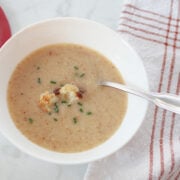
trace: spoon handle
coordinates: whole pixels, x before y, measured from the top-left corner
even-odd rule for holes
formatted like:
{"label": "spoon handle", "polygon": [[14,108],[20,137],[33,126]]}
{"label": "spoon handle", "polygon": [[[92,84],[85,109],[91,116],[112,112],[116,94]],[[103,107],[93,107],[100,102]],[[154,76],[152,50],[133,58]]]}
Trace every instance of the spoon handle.
{"label": "spoon handle", "polygon": [[166,93],[152,93],[140,90],[135,89],[119,83],[111,82],[105,81],[107,82],[100,82],[99,85],[107,86],[122,90],[123,91],[133,94],[146,99],[152,102],[158,106],[165,109],[173,112],[176,113],[180,114],[180,96],[172,94]]}
{"label": "spoon handle", "polygon": [[175,113],[180,114],[180,96],[168,93],[152,93],[153,97],[154,95],[154,100],[153,102],[158,106],[162,108],[166,109]]}

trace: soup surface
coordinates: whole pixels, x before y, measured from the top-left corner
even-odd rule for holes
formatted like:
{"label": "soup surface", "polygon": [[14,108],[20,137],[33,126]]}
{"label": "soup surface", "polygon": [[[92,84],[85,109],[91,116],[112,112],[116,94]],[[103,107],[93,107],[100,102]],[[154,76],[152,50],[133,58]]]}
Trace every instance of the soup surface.
{"label": "soup surface", "polygon": [[60,152],[78,152],[90,149],[102,143],[114,134],[121,123],[125,114],[127,106],[127,94],[112,88],[99,86],[97,84],[99,81],[106,80],[123,83],[123,80],[119,72],[113,64],[102,55],[91,49],[79,45],[71,44],[56,44],[39,49],[28,56],[18,64],[10,79],[8,89],[8,103],[10,112],[16,126],[25,136],[33,142],[45,148]]}

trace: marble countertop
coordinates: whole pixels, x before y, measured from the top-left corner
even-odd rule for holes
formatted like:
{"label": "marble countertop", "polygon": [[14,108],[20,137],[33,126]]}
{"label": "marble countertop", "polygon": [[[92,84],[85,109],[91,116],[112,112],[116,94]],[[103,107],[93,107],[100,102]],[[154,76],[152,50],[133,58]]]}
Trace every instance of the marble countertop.
{"label": "marble countertop", "polygon": [[[12,31],[13,34],[28,25],[48,18],[69,16],[87,18],[102,23],[111,28],[115,30],[116,29],[119,16],[123,1],[124,0],[50,0],[52,1],[46,0],[0,0],[0,5],[4,10],[9,20]],[[87,168],[87,164],[80,165],[66,166],[54,164],[42,161],[34,158],[22,152],[15,147],[9,142],[0,134],[0,180],[82,180],[84,176],[85,172]]]}

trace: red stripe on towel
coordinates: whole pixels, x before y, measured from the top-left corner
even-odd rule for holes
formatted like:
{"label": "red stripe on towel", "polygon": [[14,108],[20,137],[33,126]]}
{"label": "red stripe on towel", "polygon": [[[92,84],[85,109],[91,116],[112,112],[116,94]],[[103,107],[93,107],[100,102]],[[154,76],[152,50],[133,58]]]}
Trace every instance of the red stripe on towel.
{"label": "red stripe on towel", "polygon": [[175,164],[175,159],[173,145],[173,134],[174,128],[175,118],[176,114],[174,112],[172,115],[172,122],[170,132],[170,146],[171,160],[171,168],[169,174],[171,174],[173,172]]}
{"label": "red stripe on towel", "polygon": [[150,150],[149,151],[150,155],[149,159],[150,157],[149,162],[149,180],[152,180],[153,168],[153,157],[154,153],[153,152],[154,142],[155,132],[156,122],[158,110],[158,109],[157,105],[155,108],[153,122],[152,131],[151,135]]}
{"label": "red stripe on towel", "polygon": [[164,140],[163,139],[164,133],[165,119],[167,111],[165,110],[163,110],[162,123],[161,124],[160,137],[159,141],[160,147],[160,168],[161,166],[160,170],[161,168],[160,174],[158,179],[160,180],[164,173],[164,145],[163,147]]}
{"label": "red stripe on towel", "polygon": [[126,33],[130,35],[134,36],[141,39],[150,41],[156,43],[160,44],[164,44],[165,43],[155,39],[153,39],[146,37],[141,36],[136,34],[132,32],[130,32],[126,30],[120,30],[122,29],[118,30],[118,32]]}
{"label": "red stripe on towel", "polygon": [[[163,116],[161,125],[160,138],[159,142],[160,148],[160,158],[161,166],[161,170],[159,178],[160,180],[164,173],[164,132],[166,117],[166,110],[163,111]],[[176,57],[176,46],[178,33],[175,33],[174,42],[173,50],[173,54],[172,56],[170,68],[168,80],[167,92],[169,93],[170,91],[172,80],[174,70],[174,66]],[[177,21],[176,28],[175,32],[178,32],[179,25],[179,21]],[[178,2],[178,18],[180,14],[179,15],[179,10],[180,6]]]}
{"label": "red stripe on towel", "polygon": [[[173,171],[175,166],[175,159],[174,150],[173,139],[173,135],[175,120],[176,115],[174,112],[172,115],[172,120],[170,132],[170,145],[171,159],[171,168],[169,173],[170,175]],[[180,89],[180,72],[179,74],[177,83],[176,94],[179,95]]]}
{"label": "red stripe on towel", "polygon": [[174,180],[178,180],[180,176],[180,171],[175,178]]}
{"label": "red stripe on towel", "polygon": [[[132,5],[133,4],[126,4],[126,6],[132,8],[141,12],[143,12],[154,15],[167,19],[171,18],[164,15],[154,12],[147,10],[141,9],[137,7]],[[176,21],[178,21],[176,20],[180,21],[180,19],[172,18],[170,19]]]}
{"label": "red stripe on towel", "polygon": [[[167,25],[167,23],[163,21],[160,21],[156,19],[148,17],[143,16],[138,14],[133,13],[126,10],[125,10],[123,11],[122,12],[122,13],[127,14],[141,18],[145,20],[147,20],[159,23],[160,24]],[[171,16],[168,20],[168,21],[171,20],[172,20],[172,18]],[[175,27],[175,25],[171,24],[171,26]]]}
{"label": "red stripe on towel", "polygon": [[[129,29],[133,29],[133,30],[142,32],[148,34],[154,35],[154,36],[166,38],[166,35],[164,35],[157,33],[145,30],[137,27],[133,27],[133,26],[122,23],[121,24],[121,25],[129,28]],[[174,40],[174,38],[170,37],[168,37],[168,40]],[[180,43],[180,39],[177,39],[177,37],[176,37],[176,41],[179,41]],[[178,33],[176,30],[175,34],[179,34]],[[175,28],[177,29],[177,27]]]}
{"label": "red stripe on towel", "polygon": [[[171,0],[170,13],[169,12],[168,25],[166,35],[165,46],[165,50],[163,58],[162,68],[161,69],[160,80],[158,88],[158,92],[160,92],[162,87],[162,85],[164,74],[165,67],[166,63],[167,55],[167,51],[168,45],[167,47],[168,41],[168,39],[170,27],[171,23],[172,15],[173,6],[174,0]],[[152,180],[153,174],[153,161],[154,151],[153,153],[154,148],[154,144],[155,130],[156,126],[157,114],[158,109],[159,108],[155,107],[153,123],[152,127],[152,131],[150,145],[149,155],[150,153],[149,161],[149,180]]]}
{"label": "red stripe on towel", "polygon": [[[136,23],[134,24],[139,24],[149,27],[156,29],[160,31],[165,31],[166,33],[166,29],[164,28],[163,28],[150,24],[139,21],[137,21],[133,19],[127,18],[129,17],[120,17],[120,19],[127,20],[125,21]],[[175,31],[170,30],[169,32],[171,33],[175,33]]]}
{"label": "red stripe on towel", "polygon": [[[127,30],[119,29],[118,32],[125,33],[126,33],[133,36],[138,38],[141,39],[149,41],[163,45],[166,45],[172,47],[174,46],[171,44],[167,44],[164,42],[154,39],[142,36],[135,33],[131,32]],[[177,45],[176,49],[180,49],[179,45],[178,47]]]}

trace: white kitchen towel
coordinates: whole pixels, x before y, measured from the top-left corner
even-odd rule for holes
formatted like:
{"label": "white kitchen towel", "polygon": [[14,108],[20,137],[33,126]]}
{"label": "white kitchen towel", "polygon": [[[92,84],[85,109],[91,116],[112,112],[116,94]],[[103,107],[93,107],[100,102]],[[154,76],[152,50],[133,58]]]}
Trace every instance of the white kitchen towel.
{"label": "white kitchen towel", "polygon": [[[119,23],[118,32],[138,53],[142,59],[148,75],[150,90],[157,92],[169,92],[179,94],[180,88],[180,0],[129,0],[124,4]],[[175,114],[159,108],[151,104],[149,107],[147,114],[140,129],[130,142],[124,147],[114,154],[99,161],[89,164],[88,168],[84,180],[148,180],[176,180],[180,179],[180,115]]]}

